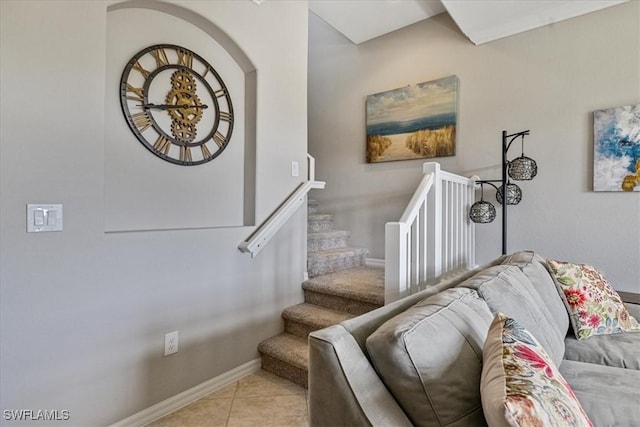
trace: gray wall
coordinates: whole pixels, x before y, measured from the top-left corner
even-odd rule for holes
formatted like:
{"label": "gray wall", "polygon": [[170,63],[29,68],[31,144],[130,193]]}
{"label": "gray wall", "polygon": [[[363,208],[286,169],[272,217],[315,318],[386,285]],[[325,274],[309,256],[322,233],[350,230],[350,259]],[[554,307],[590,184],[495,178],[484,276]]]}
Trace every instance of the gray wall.
{"label": "gray wall", "polygon": [[[592,193],[593,147],[592,110],[640,103],[640,2],[634,1],[476,47],[465,38],[446,13],[356,46],[311,13],[309,20],[309,151],[317,160],[317,176],[328,183],[325,190],[314,195],[325,210],[336,214],[336,226],[351,230],[353,244],[370,248],[372,258],[384,258],[384,223],[398,220],[420,179],[422,160],[365,164],[365,99],[367,95],[456,74],[460,80],[457,156],[437,159],[446,170],[467,175],[478,174],[485,179],[498,178],[502,129],[512,133],[529,129],[524,152],[538,162],[539,174],[535,180],[521,183],[523,202],[509,210],[509,251],[532,249],[552,258],[591,263],[601,269],[617,289],[640,293],[640,193]],[[476,227],[478,262],[488,261],[501,253],[500,213],[495,223]],[[510,157],[520,155],[517,147],[510,150]]]}
{"label": "gray wall", "polygon": [[[302,300],[301,284],[306,264],[306,212],[302,209],[255,260],[237,250],[237,245],[254,231],[254,227],[239,227],[104,234],[105,136],[105,97],[118,89],[106,86],[107,8],[112,1],[1,1],[0,6],[1,76],[0,191],[1,409],[69,409],[73,426],[108,425],[256,358],[258,341],[281,331],[280,310]],[[218,25],[247,54],[258,72],[256,182],[256,221],[262,222],[300,182],[289,174],[292,159],[306,165],[307,2],[266,2],[260,7],[249,1],[210,2],[178,1],[177,7],[185,8]],[[25,221],[26,203],[62,203],[64,207],[64,232],[27,234]],[[164,333],[180,331],[180,352],[163,358]],[[138,167],[155,167],[161,160],[149,154]],[[185,186],[208,185],[201,182],[184,182]],[[215,167],[222,157],[202,167]],[[136,149],[142,146],[131,136]]]}

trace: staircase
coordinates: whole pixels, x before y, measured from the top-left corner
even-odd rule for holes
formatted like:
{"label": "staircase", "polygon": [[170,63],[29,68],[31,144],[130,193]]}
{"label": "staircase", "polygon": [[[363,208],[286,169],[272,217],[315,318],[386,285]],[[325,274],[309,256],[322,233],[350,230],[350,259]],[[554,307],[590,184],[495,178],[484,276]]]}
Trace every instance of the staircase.
{"label": "staircase", "polygon": [[347,246],[350,233],[348,231],[336,230],[333,229],[333,214],[317,214],[318,206],[317,201],[309,200],[308,229],[308,257],[307,268],[309,277],[312,277],[365,265],[366,258],[369,250],[361,248],[351,248]]}
{"label": "staircase", "polygon": [[349,231],[333,230],[333,214],[317,214],[318,206],[316,201],[309,201],[308,230],[308,271],[310,279],[302,283],[304,302],[287,308],[282,313],[285,327],[283,333],[265,340],[259,344],[258,349],[262,357],[262,368],[306,388],[308,373],[308,350],[307,337],[310,332],[330,326],[380,307],[384,304],[384,269],[365,267],[365,260],[368,253],[366,249],[348,247]]}

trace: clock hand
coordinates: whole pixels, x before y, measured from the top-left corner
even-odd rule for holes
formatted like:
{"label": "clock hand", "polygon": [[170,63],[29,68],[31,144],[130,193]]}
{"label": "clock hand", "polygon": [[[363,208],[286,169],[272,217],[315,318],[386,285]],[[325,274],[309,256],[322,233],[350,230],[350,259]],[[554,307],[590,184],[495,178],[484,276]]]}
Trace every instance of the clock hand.
{"label": "clock hand", "polygon": [[175,109],[185,109],[196,108],[207,109],[209,105],[194,105],[184,104],[180,105],[166,104],[156,104],[151,103],[147,104],[139,104],[138,106],[146,109],[151,108],[162,110]]}

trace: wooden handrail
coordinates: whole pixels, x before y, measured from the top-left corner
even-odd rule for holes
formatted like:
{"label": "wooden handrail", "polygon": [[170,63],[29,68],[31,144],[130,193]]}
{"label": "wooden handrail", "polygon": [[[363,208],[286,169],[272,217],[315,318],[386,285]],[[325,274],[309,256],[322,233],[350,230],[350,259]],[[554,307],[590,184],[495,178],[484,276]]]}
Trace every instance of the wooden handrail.
{"label": "wooden handrail", "polygon": [[311,156],[307,154],[308,164],[308,180],[300,184],[297,188],[247,239],[239,244],[238,248],[243,252],[250,253],[252,258],[256,256],[267,244],[305,201],[307,193],[313,189],[325,189],[325,182],[315,180],[315,159]]}

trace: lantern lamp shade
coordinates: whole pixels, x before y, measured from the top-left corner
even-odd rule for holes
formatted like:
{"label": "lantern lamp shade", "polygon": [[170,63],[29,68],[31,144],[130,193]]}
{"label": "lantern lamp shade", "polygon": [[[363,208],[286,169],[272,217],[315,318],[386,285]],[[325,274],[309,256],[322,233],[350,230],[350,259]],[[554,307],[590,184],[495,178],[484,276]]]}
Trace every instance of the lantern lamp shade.
{"label": "lantern lamp shade", "polygon": [[[517,205],[521,201],[522,197],[522,192],[520,188],[516,184],[508,183],[506,189],[506,204],[511,205]],[[498,203],[503,204],[502,197],[503,186],[500,186],[496,193],[496,199]]]}
{"label": "lantern lamp shade", "polygon": [[495,219],[496,215],[496,210],[494,206],[489,202],[482,200],[473,204],[470,209],[469,214],[469,218],[475,223],[490,223]]}
{"label": "lantern lamp shade", "polygon": [[511,178],[515,180],[532,180],[537,174],[537,166],[536,162],[532,159],[523,155],[515,159],[509,163],[508,168],[508,173]]}

